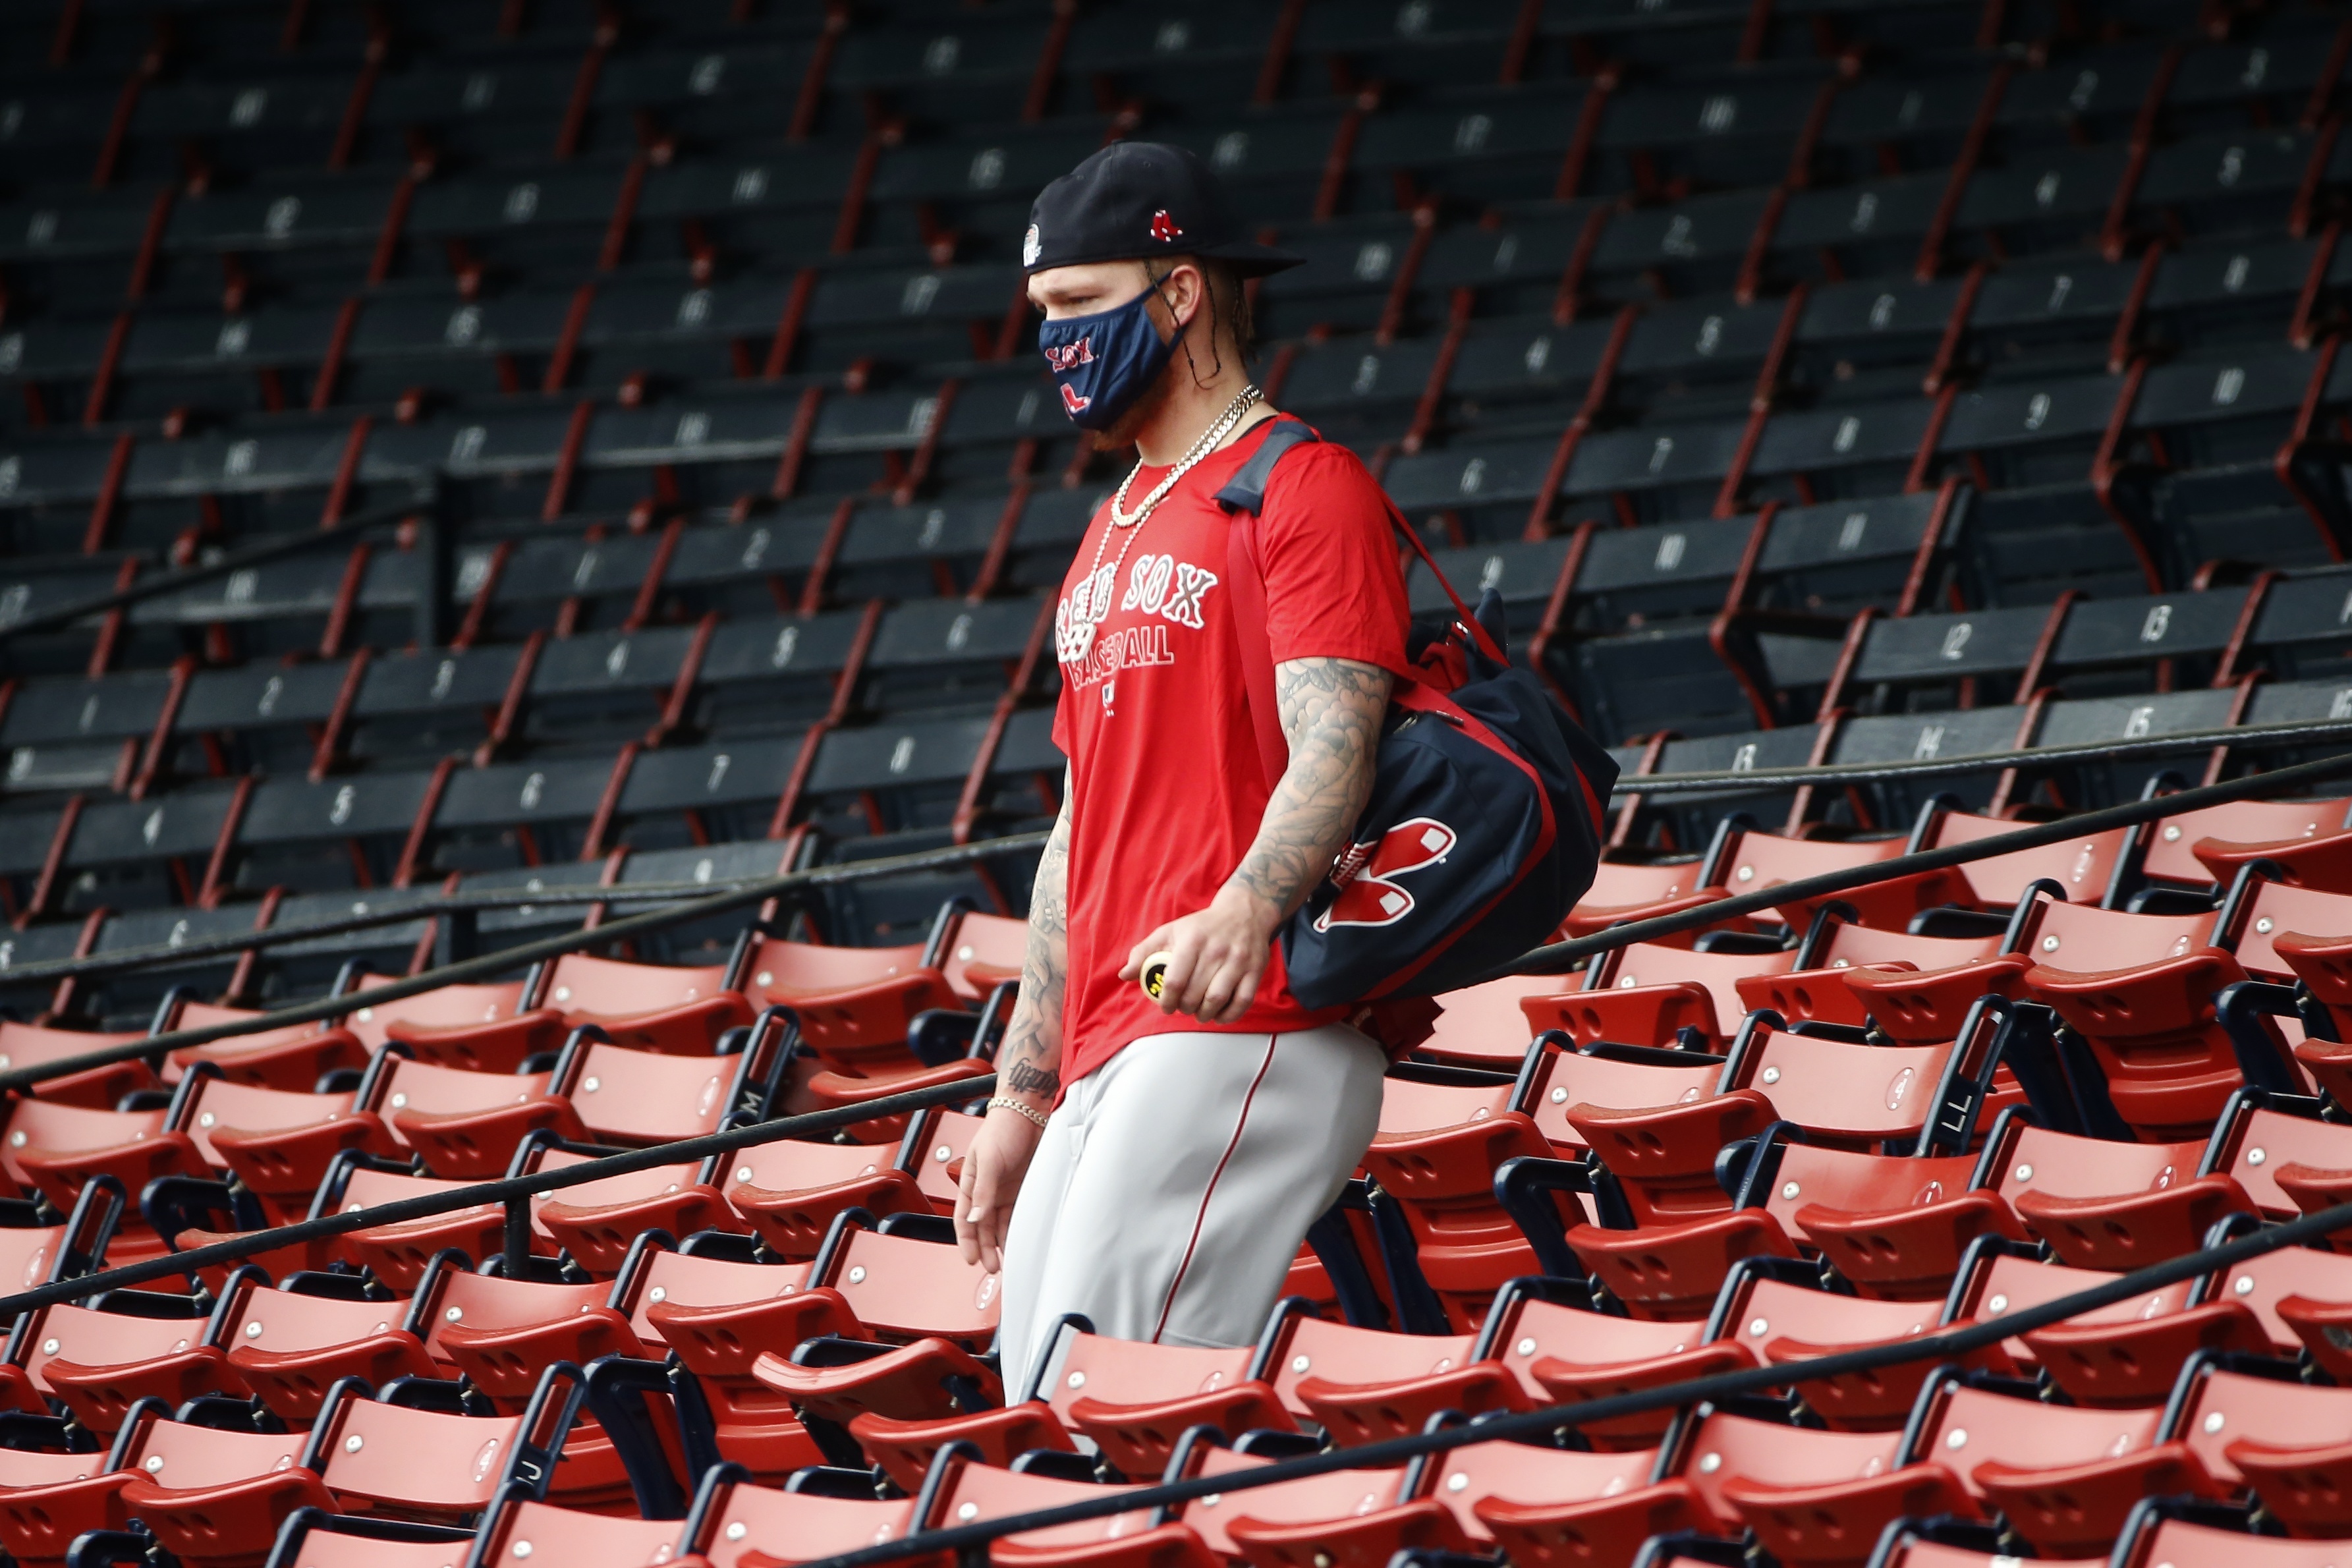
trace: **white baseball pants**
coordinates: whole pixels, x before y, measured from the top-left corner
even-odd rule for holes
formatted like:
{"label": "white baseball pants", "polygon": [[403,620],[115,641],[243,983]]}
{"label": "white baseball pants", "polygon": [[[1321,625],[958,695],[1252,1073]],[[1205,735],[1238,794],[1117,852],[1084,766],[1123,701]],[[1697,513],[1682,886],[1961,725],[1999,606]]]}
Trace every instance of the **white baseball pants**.
{"label": "white baseball pants", "polygon": [[1278,1035],[1190,1032],[1145,1037],[1070,1089],[1045,1128],[1013,1209],[1004,1248],[1000,1351],[1008,1399],[1021,1397],[1034,1357],[1045,1353],[1063,1313],[1082,1312],[1104,1336],[1200,1346],[1236,1346],[1255,1342],[1307,1231],[1356,1170],[1378,1124],[1386,1056],[1367,1036],[1342,1025]]}

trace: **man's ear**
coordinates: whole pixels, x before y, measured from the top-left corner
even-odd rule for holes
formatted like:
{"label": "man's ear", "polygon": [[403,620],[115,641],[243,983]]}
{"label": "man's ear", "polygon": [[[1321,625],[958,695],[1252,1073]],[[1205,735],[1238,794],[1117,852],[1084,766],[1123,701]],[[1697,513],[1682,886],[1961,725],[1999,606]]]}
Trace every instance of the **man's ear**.
{"label": "man's ear", "polygon": [[1198,267],[1190,261],[1179,261],[1160,279],[1152,291],[1159,296],[1165,324],[1171,332],[1201,316],[1206,309],[1207,295],[1202,274]]}

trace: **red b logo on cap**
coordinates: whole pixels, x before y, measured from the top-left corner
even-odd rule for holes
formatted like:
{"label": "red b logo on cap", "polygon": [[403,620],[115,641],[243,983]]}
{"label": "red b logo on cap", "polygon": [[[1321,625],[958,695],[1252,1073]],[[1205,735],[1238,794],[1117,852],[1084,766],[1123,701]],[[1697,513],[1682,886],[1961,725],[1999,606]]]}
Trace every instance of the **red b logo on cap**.
{"label": "red b logo on cap", "polygon": [[1183,231],[1178,226],[1164,208],[1154,212],[1150,226],[1150,236],[1154,240],[1164,243],[1171,242],[1181,237]]}

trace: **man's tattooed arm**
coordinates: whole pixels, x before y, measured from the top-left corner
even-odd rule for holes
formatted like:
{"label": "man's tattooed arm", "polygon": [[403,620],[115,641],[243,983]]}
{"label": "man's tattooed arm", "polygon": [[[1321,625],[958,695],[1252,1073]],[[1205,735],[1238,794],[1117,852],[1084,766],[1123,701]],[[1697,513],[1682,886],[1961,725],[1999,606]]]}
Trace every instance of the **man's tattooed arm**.
{"label": "man's tattooed arm", "polygon": [[1331,657],[1283,661],[1276,671],[1280,721],[1290,748],[1289,763],[1265,813],[1257,837],[1228,884],[1244,889],[1286,917],[1305,901],[1347,840],[1370,796],[1381,722],[1394,679],[1390,672],[1373,666]]}
{"label": "man's tattooed arm", "polygon": [[1063,1053],[1063,1022],[1067,965],[1066,872],[1070,833],[1068,784],[1066,778],[1062,809],[1042,854],[1033,887],[1022,978],[1015,1006],[997,1061],[1003,1091],[1050,1103],[1060,1087],[1058,1073]]}

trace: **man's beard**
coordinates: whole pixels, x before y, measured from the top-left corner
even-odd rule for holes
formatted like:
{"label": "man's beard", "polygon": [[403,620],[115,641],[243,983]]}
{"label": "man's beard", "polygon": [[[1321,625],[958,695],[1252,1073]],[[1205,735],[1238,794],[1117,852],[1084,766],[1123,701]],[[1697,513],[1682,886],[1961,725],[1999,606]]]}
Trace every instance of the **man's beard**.
{"label": "man's beard", "polygon": [[1132,445],[1138,433],[1164,409],[1171,392],[1171,378],[1177,369],[1172,359],[1153,384],[1108,427],[1096,435],[1097,449],[1113,450]]}

